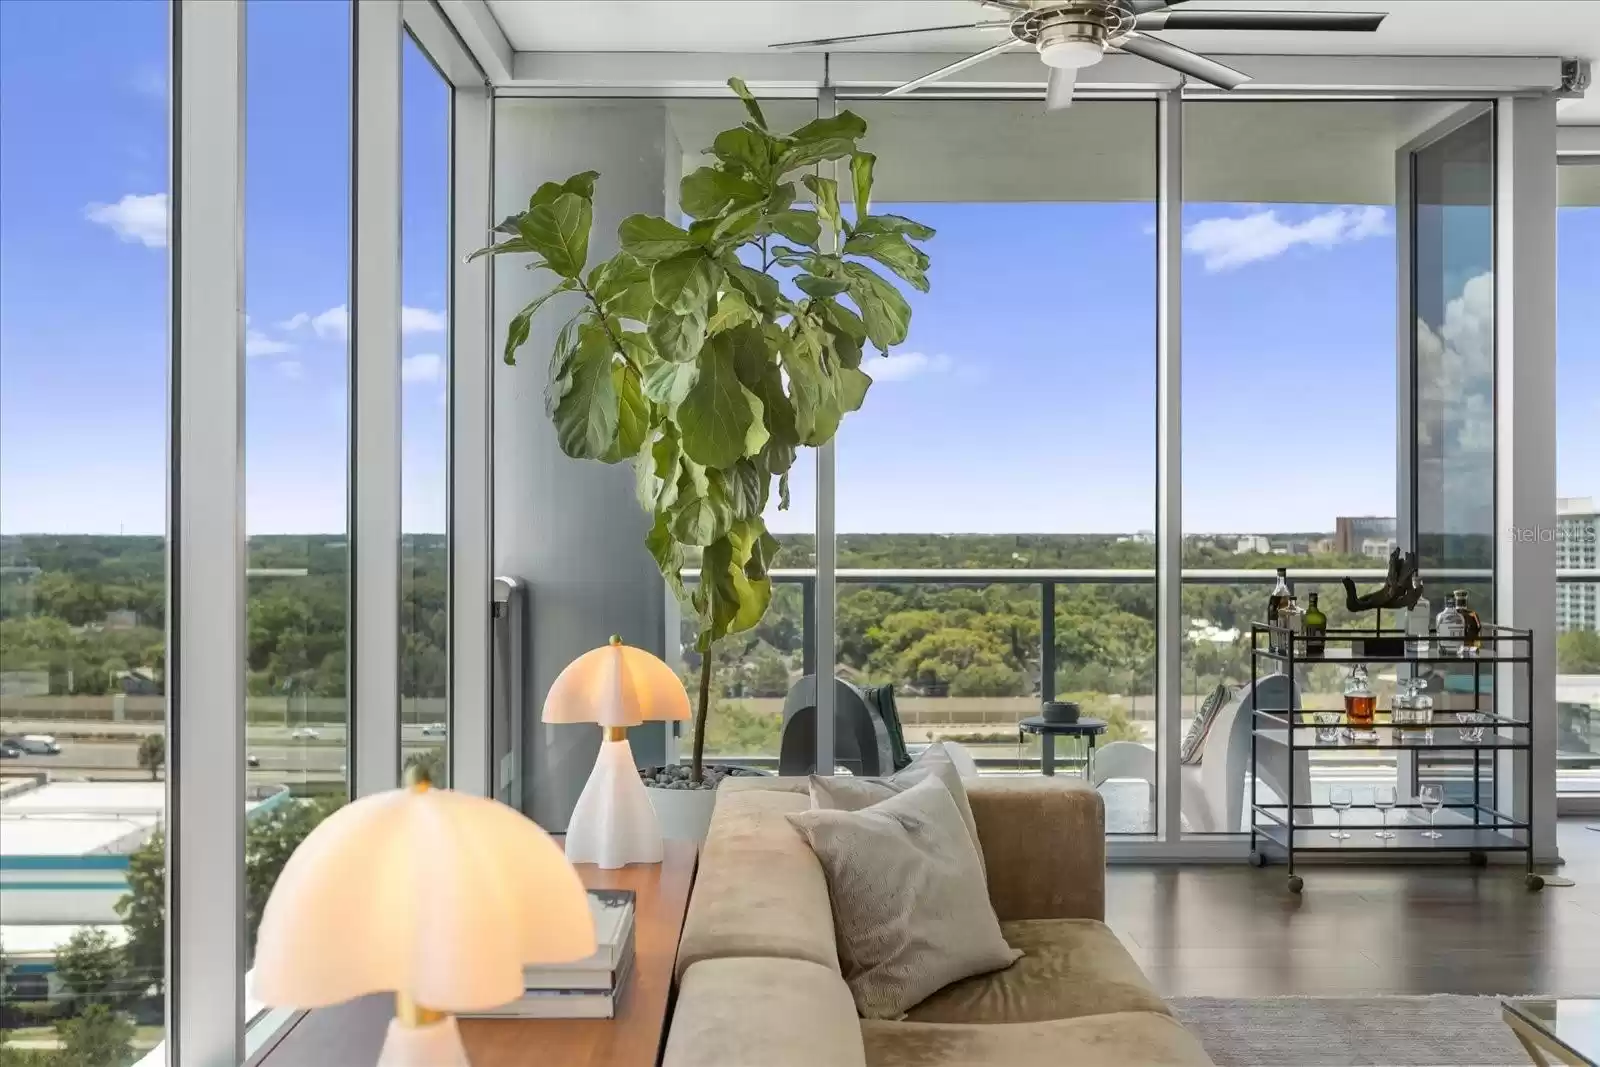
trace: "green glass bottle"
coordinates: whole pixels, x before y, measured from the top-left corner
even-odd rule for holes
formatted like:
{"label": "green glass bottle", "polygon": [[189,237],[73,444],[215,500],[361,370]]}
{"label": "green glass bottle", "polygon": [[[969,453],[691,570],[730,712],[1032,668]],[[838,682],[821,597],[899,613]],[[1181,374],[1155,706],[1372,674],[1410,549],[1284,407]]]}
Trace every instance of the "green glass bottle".
{"label": "green glass bottle", "polygon": [[1323,655],[1325,650],[1325,638],[1327,626],[1327,618],[1318,605],[1318,594],[1312,591],[1309,595],[1309,605],[1304,615],[1304,630],[1307,654],[1314,657]]}

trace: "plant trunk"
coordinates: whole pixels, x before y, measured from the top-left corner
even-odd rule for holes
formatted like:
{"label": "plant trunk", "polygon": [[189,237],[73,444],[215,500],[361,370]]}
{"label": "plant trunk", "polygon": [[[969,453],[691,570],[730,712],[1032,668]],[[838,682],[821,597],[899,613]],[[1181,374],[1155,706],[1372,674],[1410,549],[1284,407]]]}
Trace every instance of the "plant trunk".
{"label": "plant trunk", "polygon": [[691,773],[691,782],[697,786],[703,779],[703,762],[706,726],[708,715],[711,679],[713,668],[713,649],[708,647],[702,655],[695,723],[695,733],[692,756]]}

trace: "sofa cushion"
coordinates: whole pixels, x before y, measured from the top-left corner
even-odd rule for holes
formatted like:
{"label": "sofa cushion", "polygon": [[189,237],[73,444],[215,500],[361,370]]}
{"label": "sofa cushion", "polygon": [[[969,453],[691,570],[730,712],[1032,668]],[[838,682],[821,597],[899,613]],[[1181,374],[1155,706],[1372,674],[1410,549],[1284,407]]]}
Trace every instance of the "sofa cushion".
{"label": "sofa cushion", "polygon": [[941,743],[927,746],[909,766],[891,775],[882,777],[830,776],[810,775],[809,790],[813,808],[855,811],[865,808],[906,790],[929,777],[935,777],[946,786],[955,802],[978,857],[980,869],[984,868],[983,851],[965,787],[955,764]]}
{"label": "sofa cushion", "polygon": [[1074,919],[1004,921],[1000,924],[1007,943],[1024,954],[1007,969],[967,978],[943,988],[908,1011],[907,1020],[934,1023],[1029,1023],[1124,1011],[1168,1012],[1163,1001],[1150,987],[1141,970],[1111,930],[1099,921]]}
{"label": "sofa cushion", "polygon": [[677,959],[677,975],[699,960],[727,957],[783,957],[810,961],[838,972],[839,966],[827,882],[816,856],[784,816],[809,809],[809,798],[802,793],[765,790],[732,791],[720,787],[707,839],[701,851],[695,886],[689,903]]}
{"label": "sofa cushion", "polygon": [[859,1022],[849,990],[837,972],[806,961],[768,958],[732,958],[701,961],[687,971],[679,988],[662,1067],[836,1067],[864,1067],[864,1053]]}
{"label": "sofa cushion", "polygon": [[826,872],[843,972],[862,1017],[895,1019],[924,998],[955,980],[1011,965],[1018,953],[1005,943],[991,904],[977,855],[948,787],[936,778],[930,778],[861,811],[811,810],[787,816],[807,838]]}
{"label": "sofa cushion", "polygon": [[861,1025],[868,1067],[1127,1067],[1215,1067],[1199,1042],[1168,1015],[1139,1012],[1125,1012],[1038,1023],[993,1025],[957,1025],[863,1020]]}
{"label": "sofa cushion", "polygon": [[989,778],[966,782],[968,797],[983,848],[991,901],[1000,919],[1080,918],[1104,919],[1105,836],[1103,798],[1092,786],[1074,776]]}

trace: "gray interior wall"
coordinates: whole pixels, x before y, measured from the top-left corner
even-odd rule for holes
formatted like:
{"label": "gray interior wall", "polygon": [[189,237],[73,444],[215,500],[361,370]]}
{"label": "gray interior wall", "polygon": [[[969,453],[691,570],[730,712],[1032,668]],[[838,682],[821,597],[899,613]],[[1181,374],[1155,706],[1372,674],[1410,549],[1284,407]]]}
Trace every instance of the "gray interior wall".
{"label": "gray interior wall", "polygon": [[[544,726],[539,720],[544,697],[557,674],[575,658],[618,634],[628,643],[664,656],[665,586],[643,543],[648,524],[636,502],[632,465],[574,461],[562,454],[543,406],[549,353],[561,324],[580,306],[575,296],[553,299],[536,318],[515,367],[496,360],[494,388],[494,573],[520,578],[527,585],[522,809],[548,830],[563,830],[597,754],[601,731],[596,726]],[[538,184],[590,169],[599,171],[589,263],[615,252],[617,224],[630,213],[663,213],[665,113],[660,101],[506,100],[495,102],[495,216],[502,217],[522,209]],[[555,281],[550,272],[525,270],[526,257],[508,257],[494,266],[494,335],[500,344],[512,315]],[[663,752],[663,728],[655,723],[631,731],[633,749],[640,763],[659,762]]]}

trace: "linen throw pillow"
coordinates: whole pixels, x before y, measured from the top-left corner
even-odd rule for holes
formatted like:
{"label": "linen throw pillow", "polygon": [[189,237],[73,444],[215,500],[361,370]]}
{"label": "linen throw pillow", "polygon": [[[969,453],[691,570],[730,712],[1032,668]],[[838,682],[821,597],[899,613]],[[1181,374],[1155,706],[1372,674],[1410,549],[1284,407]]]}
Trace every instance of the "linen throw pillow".
{"label": "linen throw pillow", "polygon": [[980,870],[986,875],[986,866],[975,822],[965,788],[957,768],[941,742],[928,746],[910,766],[888,777],[810,776],[809,789],[813,809],[856,811],[880,802],[932,777],[943,783],[951,794],[978,858]]}
{"label": "linen throw pillow", "polygon": [[822,866],[828,883],[842,972],[862,1018],[899,1019],[916,1004],[953,981],[1007,967],[1023,954],[1005,942],[975,851],[966,845],[967,833],[950,791],[937,779],[930,778],[860,811],[814,809],[785,816],[807,839]]}

